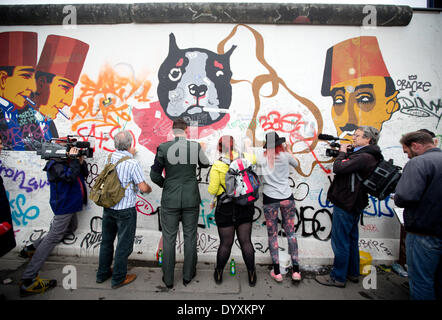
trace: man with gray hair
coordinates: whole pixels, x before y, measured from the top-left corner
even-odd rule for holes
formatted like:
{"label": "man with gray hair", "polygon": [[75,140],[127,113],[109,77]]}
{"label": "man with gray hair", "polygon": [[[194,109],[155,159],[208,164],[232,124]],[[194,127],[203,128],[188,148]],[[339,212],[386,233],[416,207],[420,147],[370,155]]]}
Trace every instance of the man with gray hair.
{"label": "man with gray hair", "polygon": [[[124,197],[115,205],[109,208],[103,208],[102,235],[99,257],[99,265],[96,277],[96,282],[101,283],[112,277],[112,288],[115,289],[130,283],[136,279],[136,274],[127,274],[127,263],[129,255],[132,253],[136,229],[137,213],[135,208],[137,189],[143,193],[149,193],[153,190],[145,181],[144,175],[139,162],[134,157],[137,151],[132,146],[132,134],[128,131],[122,131],[115,136],[114,141],[116,151],[111,156],[110,163],[116,163],[122,160],[116,167],[118,177],[122,186],[126,188]],[[114,240],[118,235],[118,241],[115,252],[115,256],[113,269],[111,268],[114,250]]]}
{"label": "man with gray hair", "polygon": [[[368,195],[360,181],[367,178],[372,171],[383,157],[377,143],[379,139],[379,131],[375,128],[367,126],[359,126],[353,136],[353,145],[342,144],[333,166],[334,178],[327,193],[327,199],[334,204],[331,237],[331,244],[335,256],[332,272],[328,275],[316,277],[316,281],[323,285],[341,287],[345,287],[347,280],[357,283],[359,275],[359,234],[358,223],[364,209],[369,204]],[[357,178],[358,174],[361,180]]]}
{"label": "man with gray hair", "polygon": [[394,197],[394,201],[397,206],[404,208],[404,226],[407,233],[405,245],[410,289],[410,298],[414,300],[427,300],[442,299],[441,293],[442,289],[442,210],[442,154],[441,149],[435,146],[432,135],[421,129],[417,131],[405,134],[400,140],[404,151],[410,160],[405,165],[400,179],[397,185]]}

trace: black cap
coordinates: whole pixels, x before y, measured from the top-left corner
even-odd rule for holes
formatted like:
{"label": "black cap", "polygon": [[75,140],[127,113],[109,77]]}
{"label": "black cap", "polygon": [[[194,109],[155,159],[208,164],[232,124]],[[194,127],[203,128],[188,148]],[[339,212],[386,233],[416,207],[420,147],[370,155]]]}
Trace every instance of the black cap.
{"label": "black cap", "polygon": [[279,135],[275,132],[271,132],[267,133],[265,138],[266,140],[265,144],[264,144],[263,148],[274,148],[280,145],[286,141],[285,137],[279,137]]}

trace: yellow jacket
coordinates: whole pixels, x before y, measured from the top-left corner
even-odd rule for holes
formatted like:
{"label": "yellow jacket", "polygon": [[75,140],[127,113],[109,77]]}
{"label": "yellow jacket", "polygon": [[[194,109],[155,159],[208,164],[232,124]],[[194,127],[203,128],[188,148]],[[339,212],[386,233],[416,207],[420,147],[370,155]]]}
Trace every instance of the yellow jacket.
{"label": "yellow jacket", "polygon": [[[209,183],[208,192],[213,195],[218,195],[222,194],[225,190],[225,176],[230,166],[222,161],[216,160],[212,166],[209,177]],[[256,156],[253,154],[244,153],[244,158],[248,159],[252,164],[256,164]],[[233,152],[234,158],[235,159],[240,155],[236,152]],[[227,155],[223,156],[228,159]]]}

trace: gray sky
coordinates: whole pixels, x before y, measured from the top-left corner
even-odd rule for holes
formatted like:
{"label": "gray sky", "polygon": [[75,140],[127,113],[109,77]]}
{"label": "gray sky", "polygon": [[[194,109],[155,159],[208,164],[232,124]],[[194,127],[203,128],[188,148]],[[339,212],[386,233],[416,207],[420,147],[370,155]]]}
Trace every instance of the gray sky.
{"label": "gray sky", "polygon": [[68,0],[0,0],[0,4],[11,4],[9,5],[18,4],[69,4],[92,3],[136,3],[159,2],[206,2],[238,2],[261,3],[272,3],[276,2],[283,3],[319,3],[354,4],[380,4],[407,5],[413,8],[426,8],[427,0],[366,0],[368,1],[360,0],[333,0],[329,1],[325,0],[303,0],[299,1],[287,0],[246,0],[242,1],[238,0],[196,0],[192,1],[176,0],[169,1],[161,0],[152,1],[140,0]]}

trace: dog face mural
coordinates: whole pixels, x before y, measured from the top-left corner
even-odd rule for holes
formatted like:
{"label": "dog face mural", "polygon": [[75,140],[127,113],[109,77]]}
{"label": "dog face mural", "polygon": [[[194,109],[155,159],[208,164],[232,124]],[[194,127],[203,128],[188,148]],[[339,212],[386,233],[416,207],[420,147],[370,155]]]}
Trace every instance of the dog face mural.
{"label": "dog face mural", "polygon": [[225,115],[226,110],[230,107],[232,95],[232,88],[230,82],[232,75],[230,68],[230,57],[236,46],[232,46],[230,50],[224,54],[220,55],[209,50],[200,48],[180,49],[178,48],[174,34],[172,32],[169,37],[169,52],[167,57],[160,67],[158,73],[159,83],[157,92],[161,106],[168,117],[172,120],[182,117],[191,123],[191,125],[200,127],[210,125],[222,119]]}

